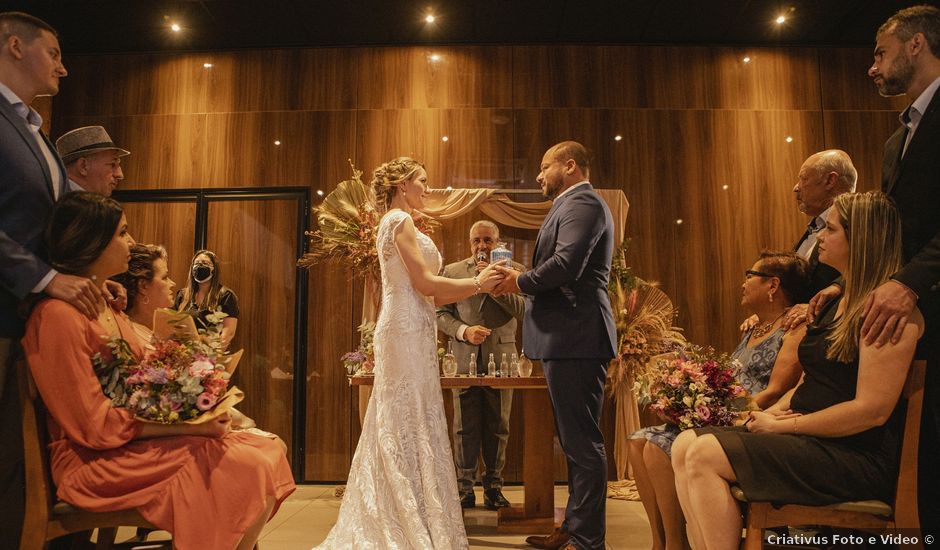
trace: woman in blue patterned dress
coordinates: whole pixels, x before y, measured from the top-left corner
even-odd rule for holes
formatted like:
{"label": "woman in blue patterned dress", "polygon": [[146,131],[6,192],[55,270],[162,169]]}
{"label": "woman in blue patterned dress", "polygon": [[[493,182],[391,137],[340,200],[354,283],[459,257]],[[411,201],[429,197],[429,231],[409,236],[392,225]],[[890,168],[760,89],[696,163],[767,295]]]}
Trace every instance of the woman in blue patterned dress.
{"label": "woman in blue patterned dress", "polygon": [[[781,325],[786,312],[794,303],[805,303],[808,282],[806,261],[791,252],[764,251],[752,267],[746,271],[742,289],[741,305],[760,320],[746,333],[732,355],[741,365],[735,375],[761,409],[771,405],[798,382],[802,371],[795,352],[806,330],[802,326],[788,332]],[[674,476],[670,460],[672,443],[680,432],[677,426],[669,423],[641,429],[630,436],[629,456],[637,488],[650,521],[654,550],[688,548],[684,520],[676,493]]]}

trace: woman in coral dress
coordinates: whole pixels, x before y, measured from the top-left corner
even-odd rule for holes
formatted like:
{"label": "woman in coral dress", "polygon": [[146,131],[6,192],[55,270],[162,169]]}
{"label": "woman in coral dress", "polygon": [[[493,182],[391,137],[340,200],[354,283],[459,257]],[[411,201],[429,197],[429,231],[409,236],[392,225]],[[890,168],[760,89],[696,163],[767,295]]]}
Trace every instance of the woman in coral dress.
{"label": "woman in coral dress", "polygon": [[[266,522],[295,487],[287,460],[278,441],[229,430],[230,420],[226,414],[203,424],[154,424],[137,421],[127,410],[112,407],[94,374],[91,359],[109,337],[118,336],[128,341],[138,359],[142,348],[129,322],[100,303],[98,319],[90,320],[66,302],[50,298],[39,303],[31,313],[23,343],[31,372],[48,413],[50,464],[58,498],[84,510],[105,512],[135,507],[148,521],[172,534],[176,548],[217,550],[250,549],[255,545]],[[60,272],[83,275],[100,282],[127,269],[131,239],[121,207],[115,201],[87,192],[69,194],[56,204],[48,234],[56,237],[48,242],[51,265]]]}

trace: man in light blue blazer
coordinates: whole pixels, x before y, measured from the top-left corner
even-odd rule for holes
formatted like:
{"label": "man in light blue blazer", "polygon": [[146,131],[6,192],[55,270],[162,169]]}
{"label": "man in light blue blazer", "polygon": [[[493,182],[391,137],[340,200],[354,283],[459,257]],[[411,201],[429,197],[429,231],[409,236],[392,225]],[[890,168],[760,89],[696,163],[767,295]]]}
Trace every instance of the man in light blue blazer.
{"label": "man in light blue blazer", "polygon": [[521,292],[527,296],[523,328],[525,356],[542,361],[555,418],[556,429],[568,462],[569,498],[563,526],[547,537],[533,536],[526,539],[530,545],[540,548],[572,550],[601,550],[605,548],[605,509],[607,470],[606,454],[600,424],[607,364],[615,356],[616,328],[607,290],[613,251],[613,220],[608,207],[589,183],[590,155],[584,145],[567,140],[552,147],[544,155],[537,180],[546,196],[554,201],[537,237],[531,270],[524,273],[508,268],[500,268],[507,278],[494,293]]}

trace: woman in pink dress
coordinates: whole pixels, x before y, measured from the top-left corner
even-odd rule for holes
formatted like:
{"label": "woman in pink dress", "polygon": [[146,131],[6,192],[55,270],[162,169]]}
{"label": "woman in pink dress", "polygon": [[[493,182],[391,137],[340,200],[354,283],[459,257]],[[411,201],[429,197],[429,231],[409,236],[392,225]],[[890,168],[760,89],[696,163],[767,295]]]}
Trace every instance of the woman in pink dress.
{"label": "woman in pink dress", "polygon": [[[97,319],[89,319],[63,300],[48,299],[37,304],[30,317],[23,343],[27,360],[48,414],[50,464],[58,498],[82,509],[103,512],[135,507],[145,519],[173,535],[175,547],[182,549],[250,549],[255,545],[266,522],[295,487],[286,458],[277,441],[249,434],[230,432],[230,419],[226,414],[203,424],[155,424],[138,421],[126,409],[112,408],[93,371],[91,357],[103,348],[106,338],[117,336],[127,340],[139,359],[142,348],[129,322],[101,302]],[[127,270],[131,239],[121,206],[113,200],[90,193],[71,193],[57,203],[46,235],[51,265],[60,272],[81,275],[100,281]]]}

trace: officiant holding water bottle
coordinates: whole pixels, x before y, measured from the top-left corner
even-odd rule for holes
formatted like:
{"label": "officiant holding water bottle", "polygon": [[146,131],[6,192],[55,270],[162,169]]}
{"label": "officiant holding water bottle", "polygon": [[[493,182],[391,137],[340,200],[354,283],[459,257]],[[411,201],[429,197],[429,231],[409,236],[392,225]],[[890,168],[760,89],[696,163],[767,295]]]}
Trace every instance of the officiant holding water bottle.
{"label": "officiant holding water bottle", "polygon": [[[492,510],[510,505],[501,492],[503,482],[502,473],[509,434],[509,420],[512,398],[512,389],[499,390],[487,387],[472,387],[453,390],[454,416],[453,422],[454,452],[462,508],[472,508],[477,504],[473,489],[477,475],[477,460],[482,451],[484,470],[482,482],[484,490],[484,505]],[[504,354],[508,358],[518,351],[516,344],[517,321],[524,316],[524,300],[521,295],[514,294],[496,297],[481,292],[462,301],[437,308],[437,327],[450,338],[460,375],[471,374],[471,361],[475,373],[486,374],[490,353],[498,369]],[[511,260],[511,254],[505,246],[500,246],[498,225],[486,220],[479,220],[472,225],[469,233],[470,257],[445,266],[443,276],[451,278],[472,278],[493,261],[508,258],[514,268],[522,270],[523,266]]]}

